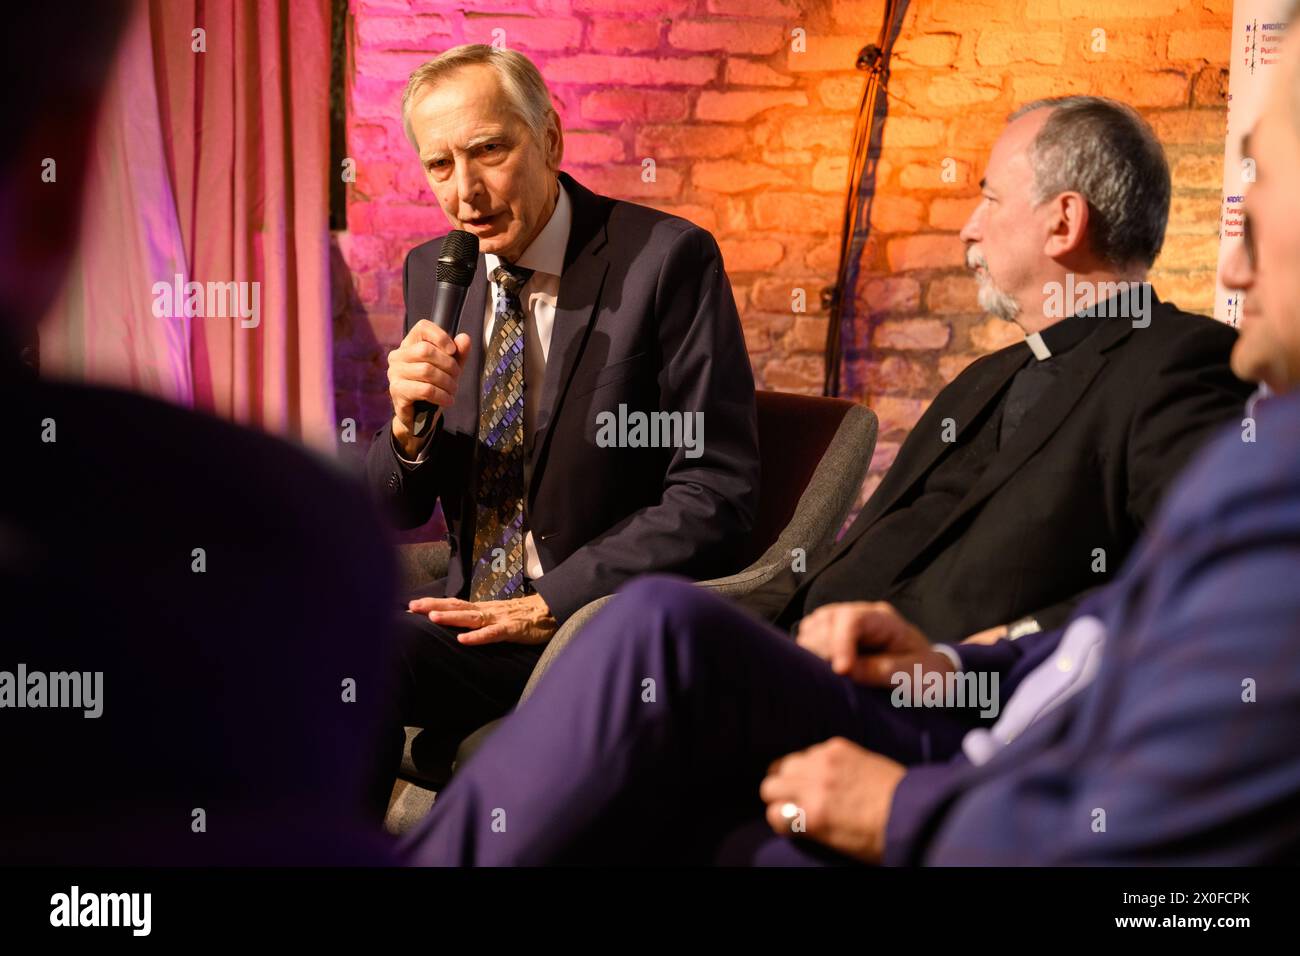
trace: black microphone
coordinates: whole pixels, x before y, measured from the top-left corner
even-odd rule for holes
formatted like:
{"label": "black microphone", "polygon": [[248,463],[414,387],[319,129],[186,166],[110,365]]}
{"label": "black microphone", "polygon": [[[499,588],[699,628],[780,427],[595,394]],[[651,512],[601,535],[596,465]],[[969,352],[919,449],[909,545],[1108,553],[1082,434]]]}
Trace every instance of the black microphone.
{"label": "black microphone", "polygon": [[[430,321],[454,338],[458,323],[458,318],[470,283],[476,270],[479,244],[477,236],[462,230],[454,230],[443,238],[437,263],[435,292]],[[433,422],[437,407],[429,402],[417,401],[414,406],[414,420],[412,434],[416,437],[423,437]]]}

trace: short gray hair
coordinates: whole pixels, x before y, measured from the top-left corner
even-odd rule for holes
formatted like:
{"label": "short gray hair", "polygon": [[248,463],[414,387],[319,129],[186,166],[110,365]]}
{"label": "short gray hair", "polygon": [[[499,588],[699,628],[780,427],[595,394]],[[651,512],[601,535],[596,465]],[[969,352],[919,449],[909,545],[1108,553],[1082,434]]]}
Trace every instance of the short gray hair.
{"label": "short gray hair", "polygon": [[1036,204],[1067,191],[1078,191],[1088,203],[1090,214],[1089,238],[1094,252],[1109,264],[1123,269],[1139,262],[1150,268],[1162,248],[1170,208],[1171,178],[1163,148],[1148,123],[1132,107],[1100,96],[1071,96],[1036,100],[1017,108],[1008,121],[1044,107],[1052,111],[1030,147],[1030,159],[1034,169]]}
{"label": "short gray hair", "polygon": [[485,44],[465,44],[450,49],[423,64],[411,73],[401,101],[403,127],[409,142],[418,148],[410,122],[410,111],[415,94],[424,86],[431,85],[460,69],[476,65],[488,65],[495,69],[511,109],[525,124],[539,144],[543,144],[549,118],[555,112],[550,93],[537,67],[524,55],[512,50],[498,48]]}

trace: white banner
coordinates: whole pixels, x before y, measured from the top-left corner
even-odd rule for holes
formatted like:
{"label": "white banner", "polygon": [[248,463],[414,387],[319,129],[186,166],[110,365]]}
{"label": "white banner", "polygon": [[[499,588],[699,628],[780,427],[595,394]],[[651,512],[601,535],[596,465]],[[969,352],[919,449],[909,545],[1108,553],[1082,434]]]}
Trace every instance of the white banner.
{"label": "white banner", "polygon": [[1225,289],[1218,277],[1228,249],[1241,239],[1244,190],[1254,178],[1253,161],[1241,155],[1241,140],[1255,122],[1277,66],[1287,15],[1293,0],[1237,0],[1234,4],[1224,171],[1224,189],[1221,213],[1219,267],[1216,277],[1215,317],[1236,326],[1240,312],[1240,296]]}

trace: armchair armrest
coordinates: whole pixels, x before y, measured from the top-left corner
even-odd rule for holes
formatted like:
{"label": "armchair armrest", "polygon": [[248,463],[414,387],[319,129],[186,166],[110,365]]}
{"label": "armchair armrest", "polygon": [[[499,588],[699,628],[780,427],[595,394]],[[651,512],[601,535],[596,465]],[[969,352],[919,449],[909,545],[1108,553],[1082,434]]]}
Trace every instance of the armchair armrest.
{"label": "armchair armrest", "polygon": [[400,576],[403,593],[413,590],[447,575],[450,558],[450,546],[447,540],[398,545],[398,552]]}

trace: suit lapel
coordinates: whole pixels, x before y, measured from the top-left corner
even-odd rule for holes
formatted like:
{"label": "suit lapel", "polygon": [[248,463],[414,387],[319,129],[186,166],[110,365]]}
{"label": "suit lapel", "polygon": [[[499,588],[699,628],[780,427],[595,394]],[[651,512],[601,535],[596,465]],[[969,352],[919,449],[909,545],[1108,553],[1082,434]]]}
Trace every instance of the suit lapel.
{"label": "suit lapel", "polygon": [[542,470],[539,466],[551,432],[550,426],[555,419],[585,344],[609,265],[604,252],[609,201],[590,192],[562,172],[559,178],[572,203],[573,216],[556,307],[549,353],[533,443],[528,452],[532,476],[529,499],[533,497]]}
{"label": "suit lapel", "polygon": [[875,493],[864,507],[850,534],[846,535],[836,553],[846,549],[919,481],[923,479],[944,452],[955,446],[955,442],[943,442],[943,419],[952,418],[958,440],[1024,364],[1029,354],[1027,346],[1018,343],[993,354],[968,387],[942,391],[913,432],[918,441],[904,443],[904,449]]}
{"label": "suit lapel", "polygon": [[1087,338],[1074,350],[1061,359],[1063,365],[1061,376],[1046,393],[1041,403],[1028,415],[1005,447],[994,456],[979,478],[944,522],[917,553],[918,558],[954,525],[989,498],[1052,437],[1082,398],[1106,362],[1104,351],[1126,335],[1132,328],[1127,321],[1115,320]]}

